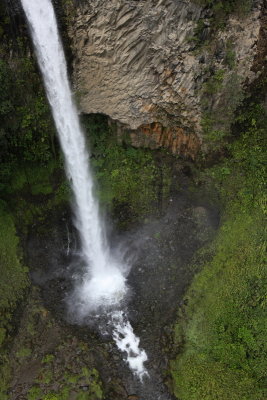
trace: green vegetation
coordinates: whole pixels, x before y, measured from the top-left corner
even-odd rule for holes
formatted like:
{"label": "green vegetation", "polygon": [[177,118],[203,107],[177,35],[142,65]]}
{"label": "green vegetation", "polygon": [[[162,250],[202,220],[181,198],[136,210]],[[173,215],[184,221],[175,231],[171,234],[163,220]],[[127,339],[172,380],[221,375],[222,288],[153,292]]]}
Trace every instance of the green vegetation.
{"label": "green vegetation", "polygon": [[9,202],[9,206],[13,213],[21,233],[26,234],[28,226],[36,222],[43,223],[51,212],[63,207],[65,207],[70,197],[70,188],[68,183],[65,178],[64,173],[58,162],[51,161],[45,166],[26,163],[15,171],[10,178],[10,184],[2,192],[2,198]]}
{"label": "green vegetation", "polygon": [[10,381],[12,377],[11,372],[11,370],[8,358],[6,354],[4,355],[2,351],[1,358],[1,364],[5,364],[4,365],[3,369],[1,366],[0,371],[0,400],[8,400],[9,398],[7,394],[7,390],[9,386]]}
{"label": "green vegetation", "polygon": [[240,78],[235,71],[232,71],[226,75],[224,69],[219,69],[207,80],[203,86],[201,95],[202,123],[203,134],[205,137],[206,143],[213,151],[224,146],[226,138],[230,136],[231,121],[233,121],[235,112],[240,105],[244,95],[240,83]]}
{"label": "green vegetation", "polygon": [[53,354],[48,354],[43,358],[42,363],[47,364],[48,364],[54,361],[55,357]]}
{"label": "green vegetation", "polygon": [[217,70],[206,83],[204,89],[205,96],[206,95],[212,95],[217,93],[222,89],[223,85],[224,78],[225,72],[224,70],[220,69],[221,70]]}
{"label": "green vegetation", "polygon": [[[214,33],[220,29],[225,29],[227,25],[227,21],[230,15],[236,15],[240,18],[244,17],[250,12],[252,4],[252,0],[193,0],[191,1],[203,7],[209,8],[211,12],[208,17],[204,20],[202,19],[198,20],[195,30],[193,38],[191,38],[195,43],[197,47],[203,46],[203,44],[213,39]],[[231,61],[232,65],[232,56],[229,54]]]}
{"label": "green vegetation", "polygon": [[[40,75],[33,57],[29,53],[28,40],[25,36],[25,28],[20,24],[15,26],[8,13],[8,7],[3,4],[0,8],[2,38],[0,48],[1,59],[0,64],[0,116],[1,121],[0,132],[0,198],[8,202],[10,211],[16,210],[15,222],[21,230],[35,218],[38,200],[52,194],[59,187],[53,179],[61,168],[61,163],[58,156],[58,148],[55,136],[55,131]],[[22,207],[17,204],[26,203]],[[21,215],[18,208],[22,209]],[[30,214],[34,215],[30,219]],[[38,213],[42,214],[44,210]]]}
{"label": "green vegetation", "polygon": [[19,358],[26,358],[30,356],[31,354],[31,349],[29,348],[22,348],[16,353],[16,357]]}
{"label": "green vegetation", "polygon": [[0,346],[12,328],[10,324],[12,317],[12,311],[14,311],[18,301],[22,298],[24,291],[28,284],[27,272],[27,268],[22,265],[19,247],[19,241],[17,236],[13,218],[5,209],[5,207],[0,202],[0,273],[1,277],[0,292]]}
{"label": "green vegetation", "polygon": [[[45,367],[40,374],[40,377],[28,391],[27,400],[35,400],[39,399],[54,400],[68,400],[71,392],[73,400],[99,400],[103,399],[103,393],[102,384],[100,380],[98,372],[95,368],[89,370],[87,367],[83,367],[80,374],[72,375],[65,373],[63,380],[56,378],[53,372],[53,364],[48,367]],[[60,390],[51,392],[48,387],[56,381],[60,383]],[[51,360],[52,364],[55,360]],[[82,389],[85,386],[86,390]]]}
{"label": "green vegetation", "polygon": [[[17,236],[13,218],[11,214],[6,209],[5,205],[0,201],[0,274],[1,278],[0,283],[0,347],[2,348],[3,343],[9,338],[13,330],[12,321],[13,314],[19,302],[23,297],[24,292],[28,285],[28,271],[21,261],[21,256],[19,246],[19,240]],[[1,350],[0,365],[4,363],[4,367],[0,369],[0,400],[6,400],[9,398],[4,394],[10,378],[10,370],[7,355],[4,351]]]}
{"label": "green vegetation", "polygon": [[211,7],[215,15],[215,18],[220,18],[230,14],[231,13],[246,14],[251,10],[252,2],[252,0],[223,0],[225,1],[219,0],[194,0],[194,2],[203,6],[206,6]]}
{"label": "green vegetation", "polygon": [[117,143],[117,139],[114,133],[108,126],[106,117],[99,115],[84,117],[84,124],[88,133],[90,144],[92,151],[91,163],[94,169],[98,186],[97,189],[97,195],[101,203],[109,210],[122,213],[125,218],[125,224],[131,221],[141,219],[152,213],[156,213],[161,211],[159,205],[165,201],[169,193],[170,181],[170,171],[168,167],[156,161],[151,151],[143,149],[136,149],[125,144],[121,145]]}
{"label": "green vegetation", "polygon": [[0,102],[1,128],[0,133],[0,161],[5,164],[9,163],[11,168],[13,162],[26,161],[44,164],[52,158],[51,145],[54,147],[54,129],[49,109],[36,67],[35,67],[31,58],[19,57],[11,62],[4,59],[0,61],[0,85],[1,89]]}
{"label": "green vegetation", "polygon": [[[38,72],[31,59],[19,57],[10,62],[3,59],[0,63],[0,85],[1,89],[0,102],[1,125],[0,132],[0,197],[9,202],[11,209],[17,210],[22,207],[23,211],[18,217],[21,226],[31,223],[30,213],[35,218],[37,203],[34,196],[39,196],[39,204],[41,195],[46,196],[58,191],[63,180],[61,171],[62,163],[59,158],[54,135],[54,128]],[[57,200],[62,200],[62,189]],[[43,209],[38,213],[43,215]],[[25,208],[21,205],[26,202]],[[17,205],[18,196],[20,200]]]}
{"label": "green vegetation", "polygon": [[266,386],[267,351],[266,340],[267,333],[266,316],[266,290],[267,286],[266,257],[264,251],[266,247],[266,230],[264,224],[266,213],[266,195],[264,184],[266,177],[264,139],[266,135],[267,118],[263,105],[250,102],[246,103],[237,120],[236,130],[238,137],[228,146],[229,158],[205,172],[205,179],[212,178],[220,191],[225,207],[222,224],[217,237],[210,249],[210,261],[205,263],[195,278],[186,296],[187,302],[175,327],[175,342],[181,352],[171,364],[175,395],[182,400],[263,400],[267,397]]}
{"label": "green vegetation", "polygon": [[[40,387],[36,386],[34,386],[28,391],[27,400],[68,400],[69,398],[69,390],[66,388],[62,389],[59,393],[52,393],[44,394]],[[91,400],[89,397],[88,400]]]}
{"label": "green vegetation", "polygon": [[40,388],[36,386],[33,386],[29,391],[28,393],[27,400],[35,400],[37,399],[42,398],[42,392]]}
{"label": "green vegetation", "polygon": [[[6,7],[0,5],[0,13],[3,38],[0,47],[1,60],[0,65],[0,116],[1,120],[0,135],[0,198],[8,202],[11,212],[17,211],[22,207],[22,212],[15,215],[15,221],[20,228],[28,224],[36,217],[38,204],[47,202],[55,191],[57,198],[56,204],[63,200],[62,191],[59,187],[63,183],[62,163],[60,159],[54,126],[40,75],[33,57],[29,56],[29,50],[27,40],[23,33],[23,26],[16,27],[21,35],[11,36],[14,29],[7,13]],[[44,214],[44,206],[42,210],[38,214]],[[13,57],[9,58],[12,51]],[[20,205],[26,203],[24,207]]]}
{"label": "green vegetation", "polygon": [[[11,40],[7,32],[12,29],[4,10],[0,7],[0,16],[2,15],[4,21],[8,20],[7,25],[3,24],[3,41],[0,47],[1,60],[0,65],[0,116],[1,120],[0,135],[0,198],[9,204],[9,210],[14,214],[15,222],[21,232],[25,232],[28,225],[37,220],[44,219],[48,212],[54,207],[64,203],[69,196],[69,191],[62,170],[62,161],[59,155],[58,146],[55,135],[55,130],[40,75],[33,58],[28,56],[27,42],[24,36],[17,37],[15,45]],[[9,57],[11,47],[14,52],[13,58]]]}
{"label": "green vegetation", "polygon": [[231,70],[235,67],[236,59],[236,54],[234,50],[234,45],[232,41],[230,40],[228,40],[226,44],[226,49],[224,61],[225,65],[229,67],[230,71]]}
{"label": "green vegetation", "polygon": [[[7,347],[15,328],[14,315],[19,303],[23,301],[26,290],[29,284],[27,268],[23,265],[17,232],[21,235],[26,234],[28,225],[44,220],[50,210],[64,203],[69,194],[68,187],[63,177],[62,166],[55,137],[55,131],[41,80],[33,58],[29,56],[27,41],[23,35],[14,37],[13,33],[23,32],[22,27],[13,27],[8,15],[6,5],[0,4],[0,11],[1,22],[0,29],[1,42],[0,49],[0,118],[1,122],[0,131],[0,271],[1,275],[0,284],[0,345],[1,349],[0,364],[0,400],[8,400],[6,392],[11,375],[11,367]],[[25,346],[18,350],[16,356],[21,363],[31,355],[29,348]],[[33,326],[28,326],[29,333],[34,334]]]}

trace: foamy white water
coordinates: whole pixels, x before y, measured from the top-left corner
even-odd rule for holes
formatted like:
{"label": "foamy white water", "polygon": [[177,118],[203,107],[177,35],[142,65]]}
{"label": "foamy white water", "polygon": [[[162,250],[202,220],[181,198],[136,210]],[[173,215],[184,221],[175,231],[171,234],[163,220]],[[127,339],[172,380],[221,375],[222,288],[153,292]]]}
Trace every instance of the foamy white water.
{"label": "foamy white water", "polygon": [[140,339],[134,334],[133,329],[130,323],[125,316],[122,311],[117,311],[112,313],[112,323],[114,328],[113,333],[113,338],[117,346],[122,352],[126,353],[126,361],[131,369],[138,378],[142,381],[144,377],[149,375],[144,365],[148,358],[145,350],[139,348]]}
{"label": "foamy white water", "polygon": [[[113,257],[106,239],[105,229],[99,215],[98,203],[94,197],[93,179],[89,167],[89,158],[85,138],[80,125],[76,107],[72,99],[72,95],[67,75],[66,61],[57,27],[55,14],[50,0],[21,0],[30,28],[40,68],[42,73],[47,95],[52,111],[65,159],[66,172],[71,184],[75,199],[75,223],[80,236],[82,248],[82,255],[85,261],[86,269],[81,285],[76,288],[75,294],[72,298],[80,308],[76,310],[83,317],[87,316],[91,311],[101,307],[118,305],[123,298],[127,290],[124,273],[125,267]],[[117,318],[117,326],[115,323],[114,339],[120,349],[128,353],[128,362],[130,367],[141,376],[141,368],[137,367],[138,359],[145,361],[143,351],[138,353],[139,339],[135,337],[131,325]],[[124,334],[127,342],[120,340],[119,334]],[[135,362],[130,358],[133,353],[137,356]],[[130,351],[132,345],[132,354]]]}

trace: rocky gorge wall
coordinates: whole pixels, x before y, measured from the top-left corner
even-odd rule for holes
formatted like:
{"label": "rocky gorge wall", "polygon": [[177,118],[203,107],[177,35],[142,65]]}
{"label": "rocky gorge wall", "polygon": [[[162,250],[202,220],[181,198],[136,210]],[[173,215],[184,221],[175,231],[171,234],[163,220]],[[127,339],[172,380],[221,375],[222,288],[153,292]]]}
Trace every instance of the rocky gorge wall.
{"label": "rocky gorge wall", "polygon": [[206,150],[211,135],[216,138],[227,134],[233,118],[233,114],[243,97],[244,88],[260,74],[262,65],[252,68],[256,59],[261,33],[261,21],[265,8],[263,0],[254,0],[250,11],[246,15],[234,14],[227,16],[227,28],[213,26],[214,14],[210,8],[201,6],[189,0],[155,0],[151,1],[119,0],[91,0],[93,1],[65,2],[68,16],[68,29],[73,55],[73,79],[77,96],[83,113],[104,113],[119,124],[118,136],[127,135],[132,145],[153,148],[166,147],[174,154],[181,154],[194,158],[200,149]]}

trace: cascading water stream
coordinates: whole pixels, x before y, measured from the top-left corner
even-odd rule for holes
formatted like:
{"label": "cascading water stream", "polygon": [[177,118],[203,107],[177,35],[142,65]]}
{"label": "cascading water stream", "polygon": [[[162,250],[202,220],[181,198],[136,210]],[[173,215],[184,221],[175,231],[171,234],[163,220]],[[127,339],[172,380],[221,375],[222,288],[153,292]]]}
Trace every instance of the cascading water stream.
{"label": "cascading water stream", "polygon": [[[127,290],[125,274],[126,268],[119,262],[112,255],[106,239],[105,229],[99,215],[98,204],[94,196],[92,175],[89,168],[89,158],[85,139],[80,125],[77,111],[74,103],[68,79],[65,57],[58,31],[55,14],[50,0],[21,0],[30,28],[40,68],[42,73],[47,95],[52,111],[65,159],[66,172],[71,184],[75,199],[75,223],[81,239],[82,256],[86,265],[86,269],[82,283],[76,290],[76,298],[81,316],[87,316],[91,311],[102,307],[119,305]],[[114,311],[111,315],[111,320],[114,327],[114,339],[118,347],[123,351],[127,349],[128,356],[127,360],[130,366],[141,378],[146,371],[142,363],[146,360],[145,352],[138,349],[139,339],[135,337],[128,321],[124,321],[122,314]],[[128,358],[130,353],[139,361],[134,368],[134,362]],[[121,342],[128,337],[127,345]],[[131,344],[134,348],[130,352]]]}

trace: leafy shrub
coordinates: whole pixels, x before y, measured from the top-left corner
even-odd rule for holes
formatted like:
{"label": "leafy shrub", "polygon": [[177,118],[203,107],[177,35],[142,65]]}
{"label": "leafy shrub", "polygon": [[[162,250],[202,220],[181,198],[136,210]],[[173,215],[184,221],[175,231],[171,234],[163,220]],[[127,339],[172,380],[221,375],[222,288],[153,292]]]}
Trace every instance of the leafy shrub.
{"label": "leafy shrub", "polygon": [[88,116],[84,118],[92,152],[91,161],[96,177],[97,185],[97,195],[100,200],[101,204],[111,210],[118,209],[122,209],[127,210],[128,218],[141,218],[153,212],[157,212],[158,208],[159,196],[163,197],[162,201],[168,196],[170,183],[170,172],[167,166],[159,166],[156,162],[150,150],[136,149],[130,146],[117,144],[117,139],[109,128],[107,122],[106,118],[100,115]]}
{"label": "leafy shrub", "polygon": [[25,58],[18,58],[11,63],[3,59],[0,62],[0,111],[1,121],[0,138],[0,161],[12,163],[13,160],[19,160],[35,162],[46,164],[53,157],[54,135],[54,128],[49,109],[40,78],[31,59]]}

